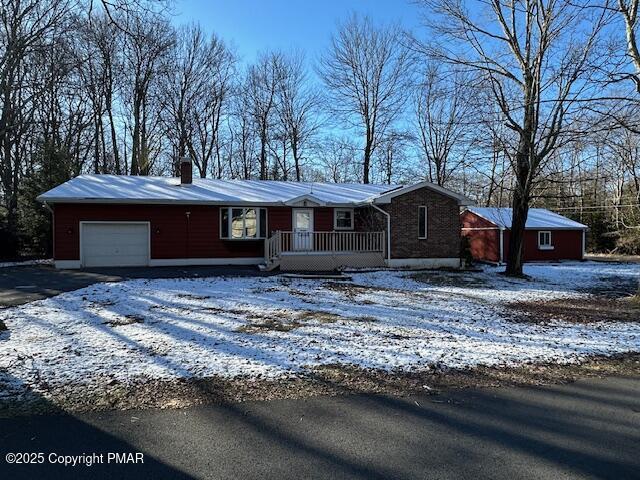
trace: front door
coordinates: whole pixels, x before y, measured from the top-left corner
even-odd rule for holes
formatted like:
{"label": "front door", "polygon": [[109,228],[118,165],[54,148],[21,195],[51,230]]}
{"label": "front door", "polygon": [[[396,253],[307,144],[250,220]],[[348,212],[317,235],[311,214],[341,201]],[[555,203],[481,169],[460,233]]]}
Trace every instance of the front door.
{"label": "front door", "polygon": [[293,209],[293,217],[292,221],[293,229],[293,250],[313,250],[313,209]]}

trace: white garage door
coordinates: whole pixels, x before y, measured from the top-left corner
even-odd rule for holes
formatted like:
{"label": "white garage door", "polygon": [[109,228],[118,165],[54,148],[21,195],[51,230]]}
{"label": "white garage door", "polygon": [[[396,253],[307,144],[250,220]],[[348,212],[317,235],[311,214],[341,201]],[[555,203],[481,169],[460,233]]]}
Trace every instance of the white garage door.
{"label": "white garage door", "polygon": [[148,266],[149,252],[149,235],[148,224],[138,223],[83,223],[81,236],[82,262],[84,267],[113,266]]}

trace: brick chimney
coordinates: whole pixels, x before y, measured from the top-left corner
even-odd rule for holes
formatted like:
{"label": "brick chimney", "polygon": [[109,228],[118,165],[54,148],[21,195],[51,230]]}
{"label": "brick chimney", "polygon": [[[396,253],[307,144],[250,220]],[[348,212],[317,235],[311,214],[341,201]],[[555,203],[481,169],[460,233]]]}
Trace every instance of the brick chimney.
{"label": "brick chimney", "polygon": [[180,171],[181,185],[185,185],[192,184],[193,177],[192,166],[192,160],[187,157],[182,157],[180,160]]}

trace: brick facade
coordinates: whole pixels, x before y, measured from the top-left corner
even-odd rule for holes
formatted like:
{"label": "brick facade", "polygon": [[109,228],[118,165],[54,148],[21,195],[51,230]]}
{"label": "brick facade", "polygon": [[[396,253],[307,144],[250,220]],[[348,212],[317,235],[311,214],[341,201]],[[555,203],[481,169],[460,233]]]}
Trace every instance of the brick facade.
{"label": "brick facade", "polygon": [[[457,200],[425,187],[392,198],[391,204],[380,206],[391,215],[391,258],[458,258],[460,250],[461,227],[460,222],[460,210]],[[427,206],[427,239],[419,239],[419,206]]]}

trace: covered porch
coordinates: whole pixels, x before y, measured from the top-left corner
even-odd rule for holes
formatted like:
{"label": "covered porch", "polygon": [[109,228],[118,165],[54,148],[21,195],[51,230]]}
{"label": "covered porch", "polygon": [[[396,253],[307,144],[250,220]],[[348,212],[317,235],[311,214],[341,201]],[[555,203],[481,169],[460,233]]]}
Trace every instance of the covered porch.
{"label": "covered porch", "polygon": [[347,232],[335,231],[277,231],[270,237],[266,239],[264,247],[266,269],[272,270],[278,267],[284,271],[296,270],[301,271],[329,271],[347,267],[356,268],[380,267],[385,265],[386,251],[386,236],[384,231]]}

